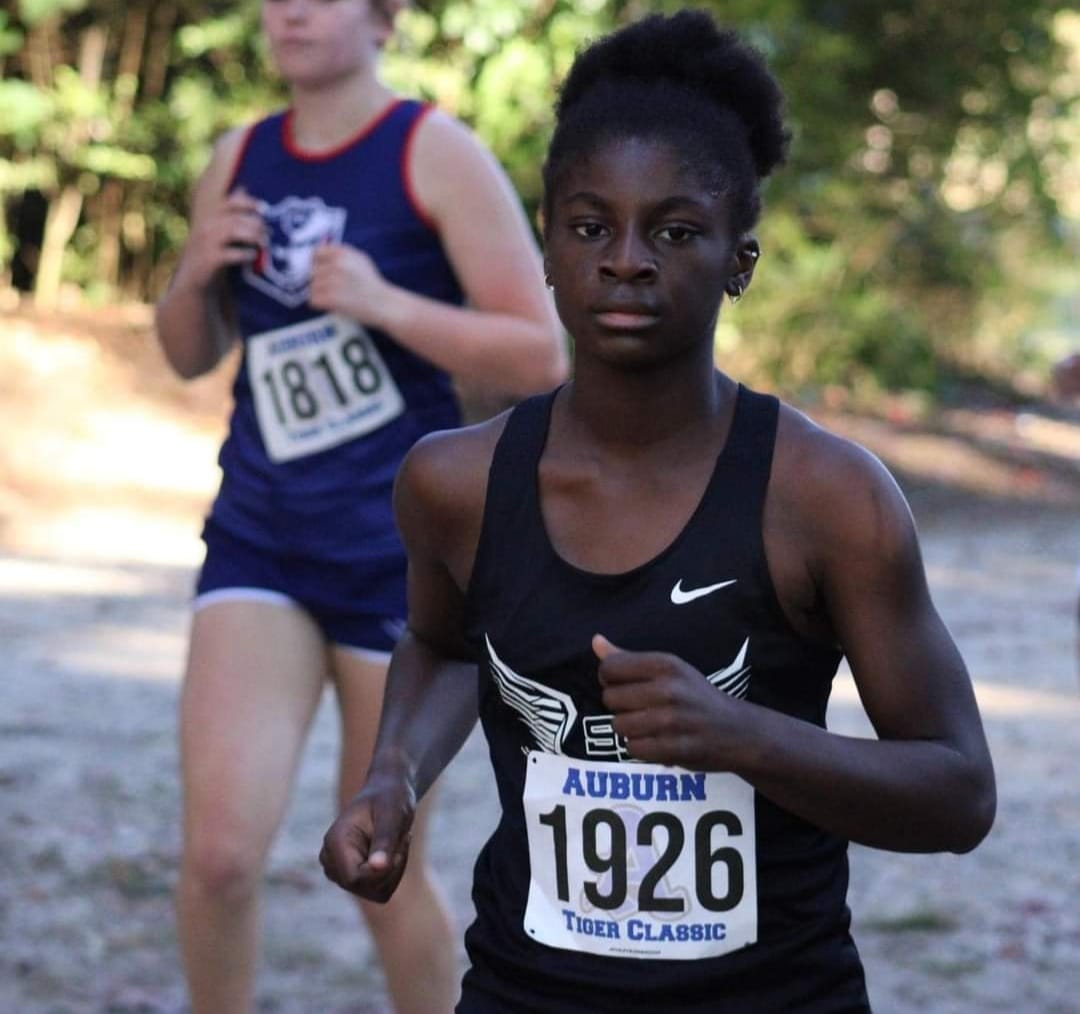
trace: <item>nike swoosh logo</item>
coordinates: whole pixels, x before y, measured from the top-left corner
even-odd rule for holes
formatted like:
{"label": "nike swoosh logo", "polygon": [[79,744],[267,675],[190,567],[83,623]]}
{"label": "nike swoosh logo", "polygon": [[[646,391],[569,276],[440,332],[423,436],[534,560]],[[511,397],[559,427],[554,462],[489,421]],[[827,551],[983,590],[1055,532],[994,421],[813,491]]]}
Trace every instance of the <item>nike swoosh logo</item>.
{"label": "nike swoosh logo", "polygon": [[691,590],[683,590],[681,578],[672,589],[670,597],[673,604],[680,605],[688,603],[723,588],[736,583],[736,579],[725,581],[715,584]]}

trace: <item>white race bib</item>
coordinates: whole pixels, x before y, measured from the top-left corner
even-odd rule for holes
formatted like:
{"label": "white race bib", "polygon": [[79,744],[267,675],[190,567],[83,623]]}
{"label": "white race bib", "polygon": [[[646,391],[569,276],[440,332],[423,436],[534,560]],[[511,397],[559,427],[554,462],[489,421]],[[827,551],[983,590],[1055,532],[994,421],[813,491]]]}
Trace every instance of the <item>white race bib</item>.
{"label": "white race bib", "polygon": [[323,315],[294,325],[254,335],[247,340],[247,368],[259,426],[268,455],[275,463],[290,460],[333,447],[379,428],[402,413],[405,407],[403,398],[368,332],[358,323],[337,315]]}
{"label": "white race bib", "polygon": [[754,791],[747,782],[729,773],[695,773],[663,765],[590,761],[541,752],[529,752],[523,802],[528,834],[531,877],[524,927],[530,937],[549,946],[597,954],[646,959],[698,959],[719,956],[757,941],[757,902]]}

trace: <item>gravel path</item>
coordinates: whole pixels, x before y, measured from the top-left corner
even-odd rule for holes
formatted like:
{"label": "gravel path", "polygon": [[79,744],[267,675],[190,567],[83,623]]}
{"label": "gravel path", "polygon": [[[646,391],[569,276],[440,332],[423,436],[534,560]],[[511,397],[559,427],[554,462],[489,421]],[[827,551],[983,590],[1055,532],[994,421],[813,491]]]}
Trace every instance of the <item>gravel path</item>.
{"label": "gravel path", "polygon": [[[212,434],[181,416],[163,421],[132,393],[121,405],[100,393],[86,403],[128,413],[114,429],[88,427],[86,412],[51,431],[39,404],[40,425],[0,453],[9,481],[0,488],[0,634],[4,663],[0,691],[0,1012],[179,1012],[185,1009],[170,907],[178,853],[175,710],[187,623],[186,604],[198,551],[194,536],[208,481]],[[945,1014],[1076,1012],[1080,987],[1080,650],[1077,638],[1075,573],[1080,554],[1080,476],[1068,471],[1080,456],[1080,426],[1057,432],[1071,442],[1053,483],[1031,483],[1035,496],[941,494],[937,483],[910,485],[934,595],[973,672],[996,763],[1000,802],[996,826],[985,844],[969,856],[899,856],[853,847],[851,901],[876,1011]],[[272,853],[266,883],[266,939],[259,985],[259,1010],[324,1014],[386,1011],[381,978],[348,898],[322,880],[315,856],[328,819],[337,731],[328,699],[318,713],[285,826]],[[433,826],[432,855],[462,929],[469,921],[471,864],[496,815],[484,744],[474,736],[445,777]],[[107,490],[70,471],[63,487],[38,483],[27,462],[82,440],[103,461],[145,462],[130,437],[139,420],[163,427],[175,451],[163,470],[148,451],[138,497],[119,482]],[[840,678],[834,695],[829,724],[852,734],[869,732],[849,678]],[[186,455],[203,466],[189,482],[174,474]],[[0,412],[19,413],[24,424],[30,409],[9,403]]]}

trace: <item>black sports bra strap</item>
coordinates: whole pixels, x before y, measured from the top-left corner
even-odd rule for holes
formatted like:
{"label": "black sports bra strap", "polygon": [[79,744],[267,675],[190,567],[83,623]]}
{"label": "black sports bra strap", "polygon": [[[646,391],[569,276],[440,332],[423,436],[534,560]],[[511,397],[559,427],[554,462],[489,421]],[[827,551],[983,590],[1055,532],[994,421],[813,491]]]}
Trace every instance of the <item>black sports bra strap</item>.
{"label": "black sports bra strap", "polygon": [[779,401],[775,396],[760,394],[740,384],[732,426],[715,477],[713,495],[730,496],[730,490],[738,489],[739,499],[750,521],[759,523],[770,476],[779,415]]}

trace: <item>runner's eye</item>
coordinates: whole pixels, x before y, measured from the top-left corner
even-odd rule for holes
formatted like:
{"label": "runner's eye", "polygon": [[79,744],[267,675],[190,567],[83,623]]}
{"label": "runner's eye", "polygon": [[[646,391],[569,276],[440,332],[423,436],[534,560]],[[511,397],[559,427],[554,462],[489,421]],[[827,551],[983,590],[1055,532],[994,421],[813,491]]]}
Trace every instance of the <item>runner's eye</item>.
{"label": "runner's eye", "polygon": [[683,245],[699,233],[697,230],[685,225],[668,225],[659,230],[657,234],[659,237],[675,245]]}
{"label": "runner's eye", "polygon": [[599,223],[590,221],[577,223],[572,226],[573,230],[580,236],[587,239],[598,239],[606,234],[606,228]]}

